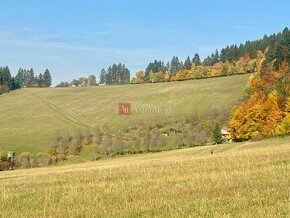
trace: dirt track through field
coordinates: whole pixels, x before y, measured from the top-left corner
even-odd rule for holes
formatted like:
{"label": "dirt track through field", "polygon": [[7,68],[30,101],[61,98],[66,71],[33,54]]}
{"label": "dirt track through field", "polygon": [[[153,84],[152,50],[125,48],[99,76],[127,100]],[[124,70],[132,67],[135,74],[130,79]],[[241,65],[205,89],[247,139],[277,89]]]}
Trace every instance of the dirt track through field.
{"label": "dirt track through field", "polygon": [[58,107],[52,103],[41,97],[35,94],[36,93],[26,92],[29,94],[33,96],[38,99],[44,103],[51,109],[56,113],[66,120],[77,126],[79,126],[85,128],[92,128],[91,126],[81,121],[69,114],[63,111]]}

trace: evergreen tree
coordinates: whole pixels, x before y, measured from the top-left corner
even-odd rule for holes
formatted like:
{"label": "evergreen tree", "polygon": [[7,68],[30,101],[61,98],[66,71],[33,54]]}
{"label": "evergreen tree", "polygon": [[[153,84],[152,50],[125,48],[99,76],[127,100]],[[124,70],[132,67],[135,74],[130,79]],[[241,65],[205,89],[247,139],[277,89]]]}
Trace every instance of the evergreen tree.
{"label": "evergreen tree", "polygon": [[38,87],[44,87],[45,85],[44,77],[43,76],[41,72],[38,77]]}
{"label": "evergreen tree", "polygon": [[149,73],[151,72],[156,73],[162,72],[165,73],[168,69],[166,65],[165,65],[163,61],[159,60],[158,62],[158,60],[154,60],[154,62],[148,64],[147,69],[146,67],[144,79],[146,81],[148,81],[149,77]]}
{"label": "evergreen tree", "polygon": [[34,85],[34,71],[31,67],[31,69],[27,71],[27,87],[33,87]]}
{"label": "evergreen tree", "polygon": [[7,92],[9,92],[10,88],[9,85],[10,87],[11,76],[10,71],[8,67],[8,66],[4,67],[1,67],[0,70],[0,93]]}
{"label": "evergreen tree", "polygon": [[181,68],[181,64],[177,56],[173,56],[171,61],[170,68],[170,73],[171,75],[175,75]]}
{"label": "evergreen tree", "polygon": [[52,78],[50,73],[48,69],[46,69],[43,75],[44,85],[46,87],[50,87],[52,83]]}
{"label": "evergreen tree", "polygon": [[213,57],[213,63],[212,64],[218,63],[220,59],[219,51],[216,49],[215,53]]}
{"label": "evergreen tree", "polygon": [[106,84],[106,73],[107,73],[105,69],[102,69],[100,73],[100,79],[99,77],[100,83],[101,84]]}
{"label": "evergreen tree", "polygon": [[201,65],[201,61],[199,56],[198,53],[195,53],[195,54],[192,60],[192,64],[197,65],[195,66]]}
{"label": "evergreen tree", "polygon": [[18,85],[20,88],[24,86],[24,71],[21,67],[18,71],[17,75],[15,76],[15,80]]}
{"label": "evergreen tree", "polygon": [[221,144],[222,143],[222,139],[221,128],[219,124],[216,124],[214,128],[213,133],[214,142],[218,144]]}

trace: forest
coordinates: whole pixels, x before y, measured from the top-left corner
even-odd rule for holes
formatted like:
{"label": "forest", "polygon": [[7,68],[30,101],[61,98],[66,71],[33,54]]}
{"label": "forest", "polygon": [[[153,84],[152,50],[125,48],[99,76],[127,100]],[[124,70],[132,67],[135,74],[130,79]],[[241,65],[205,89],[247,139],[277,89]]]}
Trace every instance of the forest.
{"label": "forest", "polygon": [[40,73],[39,75],[35,75],[33,69],[24,69],[20,68],[18,71],[17,75],[15,77],[11,76],[11,74],[8,66],[4,67],[0,67],[0,94],[24,87],[50,87],[52,83],[52,78],[50,73],[48,69],[46,69],[44,73]]}
{"label": "forest", "polygon": [[[217,49],[215,52],[208,56],[201,62],[200,58],[198,53],[195,53],[192,58],[188,57],[182,62],[177,56],[173,56],[170,62],[165,63],[164,61],[159,60],[155,60],[147,65],[146,70],[137,72],[130,82],[134,83],[159,82],[179,81],[184,80],[207,78],[218,76],[223,76],[256,72],[261,67],[264,72],[273,61],[273,68],[277,71],[285,59],[289,64],[290,43],[289,30],[287,27],[281,32],[275,33],[269,36],[265,35],[262,39],[253,41],[247,41],[243,44],[237,45],[229,45],[219,51]],[[258,66],[259,62],[262,66]]]}

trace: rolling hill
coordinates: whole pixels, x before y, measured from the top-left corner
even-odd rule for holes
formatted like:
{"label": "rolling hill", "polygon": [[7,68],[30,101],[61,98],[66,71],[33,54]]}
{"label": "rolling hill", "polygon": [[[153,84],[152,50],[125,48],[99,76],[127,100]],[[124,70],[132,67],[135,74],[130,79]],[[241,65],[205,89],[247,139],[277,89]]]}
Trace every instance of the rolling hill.
{"label": "rolling hill", "polygon": [[[162,115],[169,119],[177,120],[188,114],[195,112],[199,112],[215,110],[229,110],[239,102],[246,84],[249,75],[236,75],[238,76],[223,77],[199,80],[165,83],[151,84],[129,85],[101,86],[90,88],[25,88],[8,93],[0,96],[0,146],[1,150],[13,150],[19,153],[24,151],[28,151],[34,153],[46,150],[54,137],[58,134],[69,134],[80,129],[93,128],[97,125],[104,124],[108,126],[113,132],[129,126],[141,119],[156,119]],[[117,112],[117,104],[123,102],[130,102],[132,105],[132,114],[129,116],[120,116]],[[139,112],[143,108],[153,108],[155,107],[165,108],[170,109],[164,114],[153,112]]]}

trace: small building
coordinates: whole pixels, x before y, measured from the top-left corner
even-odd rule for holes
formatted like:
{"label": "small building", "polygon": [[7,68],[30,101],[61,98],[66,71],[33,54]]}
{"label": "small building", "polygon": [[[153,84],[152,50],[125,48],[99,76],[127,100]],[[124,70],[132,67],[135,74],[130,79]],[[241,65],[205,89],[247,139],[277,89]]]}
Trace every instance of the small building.
{"label": "small building", "polygon": [[229,132],[225,129],[221,129],[221,133],[223,138],[226,139],[230,139],[231,137]]}
{"label": "small building", "polygon": [[163,131],[162,133],[161,131],[161,136],[168,137],[169,136],[169,132],[165,131]]}
{"label": "small building", "polygon": [[15,156],[15,152],[11,151],[8,151],[7,153],[7,157],[10,158],[14,158]]}

